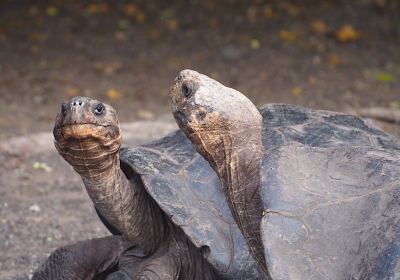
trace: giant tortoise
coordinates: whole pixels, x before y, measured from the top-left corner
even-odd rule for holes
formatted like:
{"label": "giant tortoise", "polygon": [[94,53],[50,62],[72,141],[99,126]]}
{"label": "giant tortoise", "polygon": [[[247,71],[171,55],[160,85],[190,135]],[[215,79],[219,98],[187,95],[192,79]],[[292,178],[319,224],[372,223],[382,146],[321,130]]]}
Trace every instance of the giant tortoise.
{"label": "giant tortoise", "polygon": [[116,112],[111,106],[98,101],[83,97],[76,97],[67,102],[63,103],[54,127],[55,146],[60,154],[74,169],[81,177],[88,193],[100,218],[113,235],[101,238],[84,241],[55,250],[33,276],[33,280],[42,279],[62,280],[73,279],[142,279],[262,279],[263,274],[250,254],[245,241],[229,210],[228,205],[220,188],[218,178],[205,160],[198,154],[182,132],[178,131],[147,145],[121,149],[121,133]]}
{"label": "giant tortoise", "polygon": [[252,254],[272,279],[340,280],[345,279],[400,279],[400,142],[355,116],[325,111],[316,111],[292,105],[274,104],[264,106],[259,110],[241,93],[225,86],[206,76],[190,70],[184,70],[177,77],[170,91],[174,115],[179,126],[196,147],[197,151],[207,160],[218,175],[231,211],[249,246]]}

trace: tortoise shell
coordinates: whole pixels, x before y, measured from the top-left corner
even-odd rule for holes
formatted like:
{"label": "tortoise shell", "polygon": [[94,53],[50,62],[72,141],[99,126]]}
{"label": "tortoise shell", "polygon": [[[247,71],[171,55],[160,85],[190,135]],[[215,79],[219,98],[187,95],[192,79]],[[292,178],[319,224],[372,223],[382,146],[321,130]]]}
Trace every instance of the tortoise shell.
{"label": "tortoise shell", "polygon": [[[385,194],[373,184],[384,182],[377,179],[359,189],[349,190],[344,186],[349,182],[338,180],[327,184],[335,189],[331,194],[339,200],[360,195],[372,200],[361,207],[353,206],[349,217],[338,218],[334,207],[315,209],[313,213],[326,222],[318,224],[318,220],[309,225],[316,243],[309,242],[307,247],[291,248],[283,238],[283,234],[287,234],[290,242],[297,244],[293,234],[302,238],[303,223],[284,215],[284,211],[293,215],[302,205],[310,211],[317,204],[308,198],[306,190],[300,195],[291,191],[298,188],[297,184],[300,179],[316,188],[318,182],[326,184],[330,177],[326,167],[331,157],[340,158],[336,153],[352,152],[354,157],[334,171],[348,170],[345,178],[360,186],[359,177],[353,175],[349,167],[356,163],[363,163],[364,167],[377,158],[381,159],[378,164],[383,172],[392,171],[388,176],[400,175],[394,169],[396,165],[387,156],[392,152],[398,154],[400,149],[400,143],[390,136],[375,128],[356,116],[330,112],[313,110],[298,106],[279,104],[269,104],[260,109],[263,119],[263,142],[266,152],[263,168],[263,192],[266,214],[263,221],[263,237],[268,265],[273,275],[280,276],[276,279],[298,279],[285,276],[303,272],[304,278],[312,279],[313,272],[331,264],[333,260],[324,260],[324,254],[337,244],[324,245],[324,242],[336,242],[341,231],[354,229],[346,227],[347,223],[364,224],[369,221],[382,213],[373,211],[380,207],[388,209],[389,197],[384,205],[374,201],[373,196]],[[198,248],[203,248],[207,259],[223,274],[234,279],[258,279],[263,277],[250,254],[245,241],[231,214],[218,178],[205,159],[198,154],[192,144],[181,131],[176,131],[160,140],[140,146],[121,149],[121,161],[129,165],[136,173],[140,174],[143,184],[148,192],[175,224],[182,228],[185,233]],[[360,237],[352,239],[341,247],[347,252],[357,252],[356,243],[363,244],[364,256],[371,260],[366,254],[369,249],[375,250],[377,242],[361,240],[361,233],[366,234],[368,238],[377,237],[385,234],[382,228],[376,228],[370,235],[364,231],[369,227],[360,227]],[[315,255],[322,258],[320,262],[305,264],[308,259],[290,258],[294,252],[311,251],[318,251],[320,247],[325,248]],[[304,161],[311,161],[305,170],[300,170],[294,162],[295,155],[301,155]],[[328,230],[331,223],[337,223],[332,234],[336,235],[334,239],[329,239]],[[393,182],[386,178],[387,185],[383,188],[389,190]],[[367,169],[359,167],[360,176],[364,176]],[[338,213],[345,216],[349,207],[344,207],[343,211]],[[382,151],[374,155],[376,149],[387,149],[391,152]],[[320,174],[317,178],[310,177],[311,172]],[[330,204],[331,200],[321,200],[317,201]],[[399,205],[397,200],[392,199],[395,207]],[[318,231],[313,228],[318,226],[325,228]],[[386,270],[386,263],[381,263],[381,267]],[[396,238],[388,237],[391,241],[396,242]],[[371,197],[365,194],[375,192]],[[285,265],[294,266],[289,270]],[[340,209],[340,203],[334,206]],[[334,164],[340,165],[339,159]],[[298,266],[304,266],[302,271]],[[361,200],[354,199],[354,203]],[[389,219],[394,217],[391,213]]]}
{"label": "tortoise shell", "polygon": [[267,150],[264,157],[261,174],[263,183],[261,192],[264,209],[264,216],[262,222],[262,237],[267,266],[273,279],[399,279],[400,272],[400,142],[355,116],[323,111],[316,111],[289,105],[269,105],[262,110],[264,125],[271,128],[264,131],[264,145]]}

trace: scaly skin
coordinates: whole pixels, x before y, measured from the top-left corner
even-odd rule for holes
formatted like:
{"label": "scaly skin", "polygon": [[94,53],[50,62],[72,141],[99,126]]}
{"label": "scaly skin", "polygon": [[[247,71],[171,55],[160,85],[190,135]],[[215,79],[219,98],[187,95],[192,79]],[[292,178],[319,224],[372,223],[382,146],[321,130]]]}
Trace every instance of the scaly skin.
{"label": "scaly skin", "polygon": [[[73,279],[91,279],[93,275],[101,274],[108,269],[110,265],[117,264],[118,271],[109,275],[106,280],[129,279],[164,279],[168,280],[181,279],[219,279],[213,268],[203,257],[200,250],[191,243],[180,228],[171,222],[153,199],[145,190],[139,175],[135,173],[130,169],[125,170],[126,174],[121,170],[119,154],[122,139],[117,114],[111,106],[89,98],[77,97],[63,104],[61,111],[57,117],[54,129],[55,145],[60,154],[74,169],[81,176],[87,191],[97,210],[112,228],[122,236],[95,240],[97,242],[87,241],[75,244],[68,247],[56,250],[38,271],[36,279],[68,280]],[[115,247],[111,243],[123,239],[124,247]],[[104,250],[95,253],[98,246],[104,246]],[[100,280],[107,276],[100,275]]]}
{"label": "scaly skin", "polygon": [[[76,172],[81,176],[87,191],[94,204],[95,208],[106,218],[108,222],[124,236],[133,241],[133,245],[141,247],[146,255],[154,252],[165,237],[166,231],[161,210],[145,191],[140,183],[135,180],[129,181],[120,168],[119,151],[122,140],[117,116],[113,108],[107,105],[88,98],[78,98],[74,106],[74,101],[63,104],[64,109],[58,114],[54,130],[56,148],[66,161],[71,164]],[[103,111],[97,116],[93,111],[97,106],[101,106]]]}
{"label": "scaly skin", "polygon": [[50,279],[65,280],[73,279],[90,280],[98,276],[96,279],[105,279],[98,275],[102,273],[117,267],[119,257],[129,246],[128,242],[120,236],[109,236],[101,238],[91,239],[62,247],[59,248],[52,253],[44,264],[42,264],[34,274],[31,280],[46,280]]}
{"label": "scaly skin", "polygon": [[170,96],[173,106],[174,116],[179,126],[195,146],[197,151],[208,161],[219,177],[231,211],[238,225],[244,236],[252,254],[269,278],[260,233],[260,229],[263,212],[262,203],[260,194],[261,180],[260,174],[261,162],[264,152],[262,141],[262,118],[256,107],[245,97],[236,90],[228,88],[206,76],[190,70],[184,70],[179,74],[170,90]]}

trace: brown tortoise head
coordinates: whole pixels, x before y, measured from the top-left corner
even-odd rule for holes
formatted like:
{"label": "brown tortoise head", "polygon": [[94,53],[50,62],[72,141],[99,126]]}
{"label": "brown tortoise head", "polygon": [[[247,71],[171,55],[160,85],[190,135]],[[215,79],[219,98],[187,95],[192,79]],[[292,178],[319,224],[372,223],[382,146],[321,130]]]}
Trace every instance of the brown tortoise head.
{"label": "brown tortoise head", "polygon": [[252,141],[253,135],[256,133],[259,140],[261,131],[262,118],[259,112],[252,102],[239,92],[234,89],[225,86],[207,76],[192,70],[183,70],[177,76],[170,90],[170,96],[173,106],[173,114],[179,126],[194,143],[201,143],[201,145],[196,145],[200,153],[208,159],[213,152],[221,149],[221,137],[225,135],[234,135],[238,137],[231,137],[235,142],[233,144],[243,144],[247,141]]}
{"label": "brown tortoise head", "polygon": [[253,103],[242,94],[234,89],[225,86],[212,79],[207,76],[192,70],[183,70],[178,74],[170,91],[170,98],[172,102],[174,115],[181,129],[187,127],[192,132],[210,131],[219,130],[226,131],[240,129],[248,129],[262,120],[261,116]]}
{"label": "brown tortoise head", "polygon": [[57,114],[54,130],[54,136],[57,138],[61,137],[65,139],[71,138],[76,139],[82,139],[89,138],[96,139],[99,141],[107,141],[107,139],[114,138],[120,134],[119,123],[116,112],[111,106],[96,100],[85,97],[75,97],[61,104],[61,111]]}
{"label": "brown tortoise head", "polygon": [[111,106],[96,100],[85,97],[75,97],[61,104],[61,109],[57,116],[53,132],[55,139],[55,145],[60,154],[76,168],[77,163],[76,158],[83,160],[91,158],[100,160],[102,155],[113,154],[119,150],[122,141],[118,118],[116,112]]}

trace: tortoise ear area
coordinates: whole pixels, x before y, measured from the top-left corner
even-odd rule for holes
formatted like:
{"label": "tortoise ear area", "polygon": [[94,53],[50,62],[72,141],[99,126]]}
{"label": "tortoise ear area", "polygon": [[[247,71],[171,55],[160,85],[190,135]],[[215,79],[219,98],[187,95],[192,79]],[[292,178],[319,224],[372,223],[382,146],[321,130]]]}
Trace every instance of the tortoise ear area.
{"label": "tortoise ear area", "polygon": [[206,118],[207,114],[208,113],[202,110],[198,110],[200,111],[196,112],[195,116],[197,121],[198,122],[200,123],[201,122]]}
{"label": "tortoise ear area", "polygon": [[113,139],[120,135],[120,128],[117,126],[111,126],[106,129],[108,130],[105,136],[109,138],[113,138]]}

